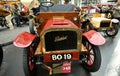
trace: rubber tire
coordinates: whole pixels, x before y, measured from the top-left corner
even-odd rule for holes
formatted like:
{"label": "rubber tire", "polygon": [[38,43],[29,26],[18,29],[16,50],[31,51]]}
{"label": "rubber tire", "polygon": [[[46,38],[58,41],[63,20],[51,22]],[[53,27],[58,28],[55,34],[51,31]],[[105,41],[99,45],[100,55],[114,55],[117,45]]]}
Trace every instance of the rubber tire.
{"label": "rubber tire", "polygon": [[91,30],[95,30],[94,29],[93,25],[89,22],[83,23],[86,25],[82,25],[86,27],[84,28],[83,28],[85,33],[86,32],[87,32]]}
{"label": "rubber tire", "polygon": [[36,68],[35,65],[36,67],[35,63],[33,63],[34,65],[34,69],[32,70],[30,70],[29,61],[28,56],[30,51],[30,47],[26,47],[28,48],[24,48],[23,55],[23,65],[25,76],[35,76],[36,72]]}
{"label": "rubber tire", "polygon": [[[90,67],[84,60],[82,63],[83,67],[89,71],[91,72],[95,72],[98,71],[101,65],[101,54],[98,46],[91,44],[84,36],[82,42],[85,47],[85,44],[84,43],[86,42],[91,46],[93,50],[93,55],[94,53],[93,57],[94,55],[94,61],[92,65]],[[88,53],[90,52],[86,52],[86,59],[88,59]]]}
{"label": "rubber tire", "polygon": [[[25,76],[35,76],[36,74],[37,69],[36,64],[36,59],[34,55],[36,49],[40,41],[40,38],[38,37],[36,37],[33,41],[31,45],[28,47],[24,48],[23,53],[23,65]],[[28,57],[30,50],[30,46],[33,50],[32,49],[33,55],[32,56],[33,60],[33,62],[32,60],[34,67],[35,68],[31,71],[29,67],[28,61]]]}
{"label": "rubber tire", "polygon": [[0,66],[1,66],[3,58],[3,50],[1,46],[0,47]]}
{"label": "rubber tire", "polygon": [[115,31],[115,33],[111,34],[107,33],[110,31],[108,30],[106,30],[105,33],[106,33],[108,37],[113,37],[117,35],[118,31],[118,27],[116,26],[119,24],[113,24],[113,27]]}
{"label": "rubber tire", "polygon": [[94,28],[92,24],[93,23],[87,22],[86,24],[86,28],[88,25],[89,30],[87,31],[94,30]]}
{"label": "rubber tire", "polygon": [[29,29],[31,34],[35,34],[34,25],[35,27],[34,22],[33,24],[31,20],[29,23]]}
{"label": "rubber tire", "polygon": [[5,19],[4,23],[5,27],[10,28],[8,25],[7,21]]}
{"label": "rubber tire", "polygon": [[14,27],[16,24],[17,24],[14,16],[11,20],[11,21]]}

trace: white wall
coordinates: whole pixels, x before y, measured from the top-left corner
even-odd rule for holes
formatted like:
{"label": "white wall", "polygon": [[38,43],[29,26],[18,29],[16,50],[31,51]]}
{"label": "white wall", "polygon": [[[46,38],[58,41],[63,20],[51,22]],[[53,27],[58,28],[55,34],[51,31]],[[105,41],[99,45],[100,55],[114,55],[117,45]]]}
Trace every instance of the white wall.
{"label": "white wall", "polygon": [[30,3],[34,0],[20,0],[22,4],[28,7],[29,7]]}
{"label": "white wall", "polygon": [[101,0],[101,3],[107,3],[107,0]]}
{"label": "white wall", "polygon": [[39,5],[39,4],[38,0],[21,0],[22,4],[26,6],[30,9],[33,7],[38,7]]}

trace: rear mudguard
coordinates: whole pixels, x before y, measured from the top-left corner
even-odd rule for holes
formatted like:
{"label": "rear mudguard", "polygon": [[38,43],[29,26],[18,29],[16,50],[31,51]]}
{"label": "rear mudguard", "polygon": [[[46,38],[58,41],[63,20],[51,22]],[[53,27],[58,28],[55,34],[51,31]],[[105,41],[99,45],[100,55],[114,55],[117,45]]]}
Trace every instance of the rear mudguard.
{"label": "rear mudguard", "polygon": [[29,46],[33,41],[36,37],[36,35],[31,34],[27,32],[24,32],[22,33],[16,37],[16,38],[13,42],[13,44],[17,47],[24,48]]}
{"label": "rear mudguard", "polygon": [[112,19],[111,21],[114,23],[119,23],[119,20],[117,19]]}
{"label": "rear mudguard", "polygon": [[90,31],[83,33],[83,36],[87,38],[90,43],[94,45],[102,45],[106,42],[104,37],[101,36],[101,34],[93,30],[90,30]]}

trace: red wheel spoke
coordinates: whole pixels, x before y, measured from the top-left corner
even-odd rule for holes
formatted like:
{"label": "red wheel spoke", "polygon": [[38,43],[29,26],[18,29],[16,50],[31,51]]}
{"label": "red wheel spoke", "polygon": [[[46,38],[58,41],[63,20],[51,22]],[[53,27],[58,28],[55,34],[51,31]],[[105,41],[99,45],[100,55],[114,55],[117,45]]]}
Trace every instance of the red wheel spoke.
{"label": "red wheel spoke", "polygon": [[94,53],[93,52],[89,52],[89,55],[93,55],[94,57]]}
{"label": "red wheel spoke", "polygon": [[29,63],[31,72],[34,68],[34,66],[30,61]]}
{"label": "red wheel spoke", "polygon": [[87,59],[87,64],[90,66],[92,66],[94,61],[94,56],[93,59],[90,55],[88,61]]}
{"label": "red wheel spoke", "polygon": [[88,51],[87,54],[87,59],[89,59],[85,62],[90,66],[92,66],[94,61],[94,56],[93,49],[89,43],[87,41],[86,43],[86,47]]}
{"label": "red wheel spoke", "polygon": [[29,58],[28,56],[29,62],[29,67],[31,71],[34,69],[34,65],[33,60],[34,52],[32,47],[30,47],[29,54]]}

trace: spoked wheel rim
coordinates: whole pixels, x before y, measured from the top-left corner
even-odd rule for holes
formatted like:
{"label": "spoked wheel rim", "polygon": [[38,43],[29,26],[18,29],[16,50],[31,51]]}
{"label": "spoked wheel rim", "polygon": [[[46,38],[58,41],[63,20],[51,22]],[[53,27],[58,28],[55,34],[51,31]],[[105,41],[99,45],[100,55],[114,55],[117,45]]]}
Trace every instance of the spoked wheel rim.
{"label": "spoked wheel rim", "polygon": [[87,50],[83,53],[84,59],[83,57],[84,61],[82,63],[84,67],[85,68],[89,71],[91,72],[95,72],[98,71],[101,65],[101,54],[98,46],[91,44],[84,36],[82,39],[83,46],[87,49],[84,50]]}
{"label": "spoked wheel rim", "polygon": [[34,51],[32,47],[30,47],[30,50],[28,56],[28,62],[30,71],[31,71],[35,68],[34,61],[34,57],[33,59],[34,53]]}
{"label": "spoked wheel rim", "polygon": [[117,24],[114,24],[111,28],[105,31],[108,36],[110,37],[114,36],[118,33],[118,29]]}
{"label": "spoked wheel rim", "polygon": [[25,48],[23,52],[24,52],[23,55],[23,65],[25,76],[34,76],[36,71],[35,67],[34,56],[34,50],[32,46],[28,46],[30,47]]}
{"label": "spoked wheel rim", "polygon": [[37,70],[36,66],[36,62],[35,51],[39,43],[39,39],[41,38],[38,37],[36,38],[35,39],[30,46],[26,47],[25,49],[24,47],[23,56],[23,65],[25,76],[35,76],[36,74],[36,70]]}
{"label": "spoked wheel rim", "polygon": [[91,46],[89,42],[85,42],[84,45],[84,47],[85,45],[87,50],[86,54],[86,58],[87,58],[85,62],[88,66],[92,66],[94,63],[95,57],[94,59],[94,54],[93,50],[94,50]]}
{"label": "spoked wheel rim", "polygon": [[114,35],[116,31],[114,28],[109,28],[111,29],[107,30],[107,33],[110,35]]}

